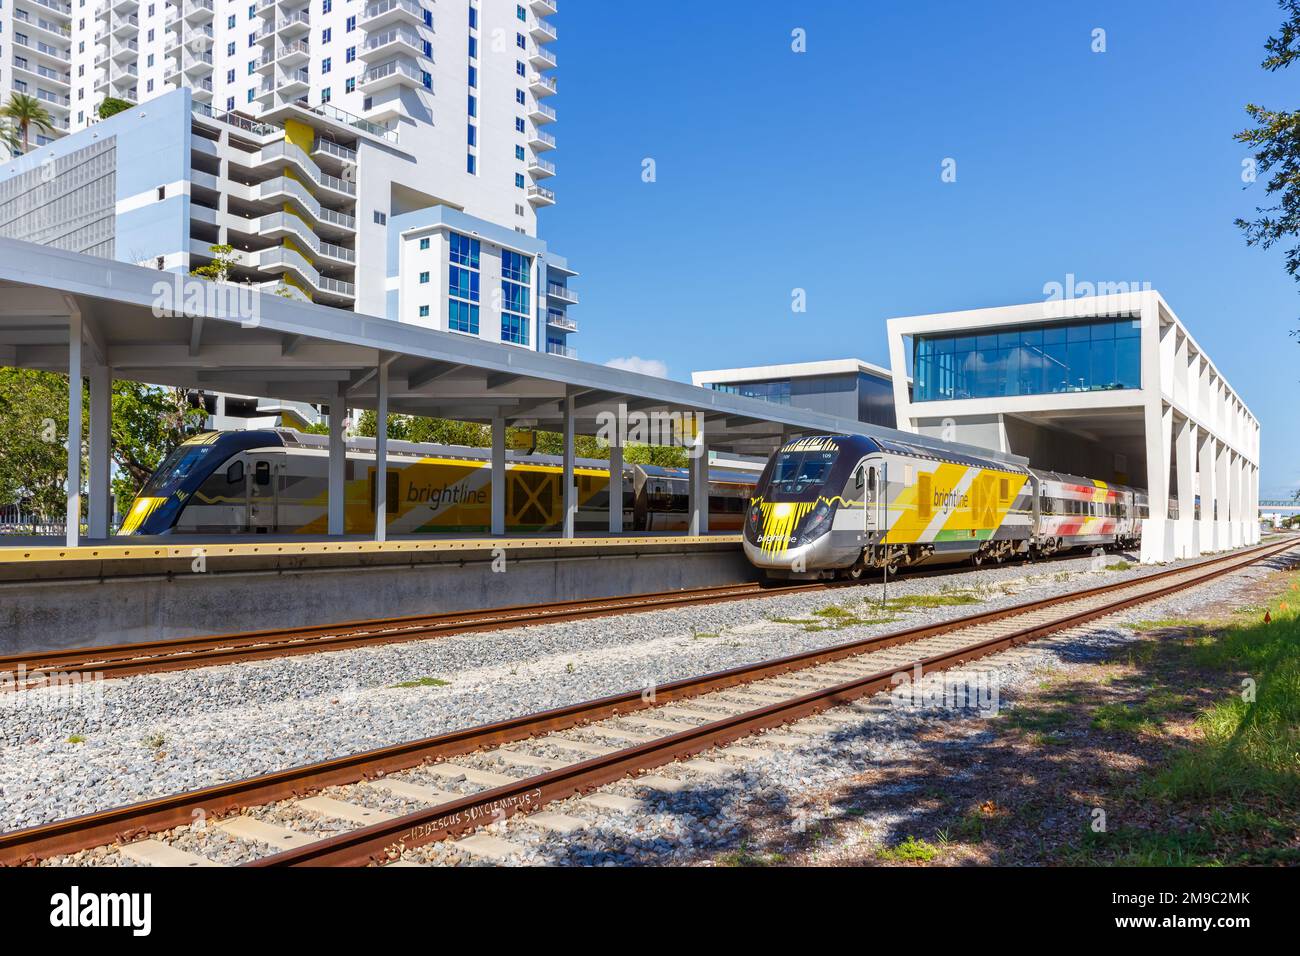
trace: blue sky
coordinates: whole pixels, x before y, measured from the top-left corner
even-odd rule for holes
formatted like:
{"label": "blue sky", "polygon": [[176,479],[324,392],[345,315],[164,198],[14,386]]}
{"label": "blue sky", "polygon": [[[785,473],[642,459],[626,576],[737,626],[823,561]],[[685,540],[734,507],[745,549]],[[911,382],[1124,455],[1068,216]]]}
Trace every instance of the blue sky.
{"label": "blue sky", "polygon": [[[604,362],[628,355],[663,362],[671,378],[688,380],[692,369],[854,356],[888,366],[884,321],[895,316],[1041,300],[1045,282],[1079,280],[1147,283],[1159,290],[1262,422],[1265,446],[1261,490],[1266,497],[1300,486],[1300,449],[1293,412],[1300,398],[1300,348],[1287,332],[1300,324],[1300,286],[1284,273],[1280,253],[1248,249],[1232,220],[1264,202],[1262,184],[1243,190],[1241,163],[1248,154],[1231,136],[1246,125],[1245,102],[1294,109],[1299,74],[1262,72],[1263,43],[1282,21],[1274,0],[1148,0],[1131,2],[752,2],[741,5],[674,0],[656,5],[564,0],[558,17],[558,206],[542,212],[541,234],[581,272],[576,347],[584,360]],[[793,288],[806,289],[808,313],[795,316],[789,305]],[[807,53],[791,52],[791,30],[806,29]],[[940,181],[941,162],[956,159],[957,182]],[[1092,30],[1106,30],[1106,53],[1092,53]],[[642,162],[655,160],[656,182],[642,182]]]}

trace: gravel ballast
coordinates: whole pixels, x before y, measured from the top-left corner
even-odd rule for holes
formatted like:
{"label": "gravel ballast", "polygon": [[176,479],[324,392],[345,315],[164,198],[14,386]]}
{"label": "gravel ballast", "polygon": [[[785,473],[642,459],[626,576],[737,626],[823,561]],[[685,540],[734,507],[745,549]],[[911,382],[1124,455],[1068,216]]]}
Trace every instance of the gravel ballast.
{"label": "gravel ballast", "polygon": [[[42,690],[4,695],[0,702],[0,829],[15,829],[410,740],[790,653],[1148,574],[1157,569],[1095,570],[1089,561],[1065,560],[891,581],[890,597],[967,593],[980,603],[917,608],[878,625],[819,630],[772,619],[801,620],[829,605],[851,606],[864,618],[875,617],[862,601],[879,599],[879,583],[850,591],[769,596],[756,600],[604,618],[108,681],[99,686],[100,706],[54,705]],[[801,779],[889,756],[889,747],[906,746],[906,733],[846,737],[840,757],[820,746],[809,764],[800,748],[780,750],[747,766],[742,791],[745,801],[798,792]],[[698,799],[698,794],[666,796],[664,831],[654,834],[650,852],[639,841],[632,850],[587,849],[566,862],[604,862],[608,853],[664,862],[657,840],[671,844],[673,853],[714,843],[682,824],[675,801]],[[1202,601],[1222,600],[1237,578],[1266,572],[1267,564],[1129,613],[1139,619],[1186,612]],[[1090,639],[1099,649],[1131,635],[1109,622]],[[734,840],[736,827],[709,820],[700,832]],[[536,840],[536,862],[551,844]],[[1061,667],[1070,663],[1046,652]]]}

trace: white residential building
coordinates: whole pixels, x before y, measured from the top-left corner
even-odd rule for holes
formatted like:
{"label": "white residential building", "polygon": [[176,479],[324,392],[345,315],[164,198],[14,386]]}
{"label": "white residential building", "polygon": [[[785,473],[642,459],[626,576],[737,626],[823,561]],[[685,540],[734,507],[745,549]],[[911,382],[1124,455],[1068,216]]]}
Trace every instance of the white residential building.
{"label": "white residential building", "polygon": [[[496,287],[480,290],[475,336],[568,355],[572,271],[537,238],[537,211],[557,201],[544,182],[554,175],[551,96],[557,92],[552,0],[178,0],[164,3],[129,0],[3,0],[0,42],[0,96],[16,89],[42,98],[56,121],[52,134],[33,129],[33,152],[0,167],[0,233],[183,273],[216,258],[215,245],[231,245],[231,277],[272,291],[356,311],[468,334],[468,324],[447,321],[461,287],[420,290],[426,310],[402,310],[397,231],[434,223],[525,257],[527,295],[502,298]],[[96,108],[108,97],[133,107],[101,121]],[[416,269],[449,280],[446,261]]]}

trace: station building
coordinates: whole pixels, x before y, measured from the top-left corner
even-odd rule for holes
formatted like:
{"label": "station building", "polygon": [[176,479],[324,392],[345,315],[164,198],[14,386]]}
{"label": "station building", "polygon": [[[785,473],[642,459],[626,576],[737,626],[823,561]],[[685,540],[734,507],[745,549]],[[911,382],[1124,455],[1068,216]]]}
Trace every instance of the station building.
{"label": "station building", "polygon": [[[897,318],[888,321],[890,360],[895,373],[894,401],[900,429],[977,445],[1026,457],[1035,466],[1147,489],[1151,516],[1143,537],[1142,560],[1159,562],[1258,542],[1260,423],[1157,291],[1049,300],[1023,305]],[[915,382],[910,390],[901,384],[903,370],[911,369]]]}
{"label": "station building", "polygon": [[859,359],[845,359],[791,364],[692,372],[692,384],[718,391],[826,413],[839,417],[890,428],[896,427],[892,375],[888,370]]}

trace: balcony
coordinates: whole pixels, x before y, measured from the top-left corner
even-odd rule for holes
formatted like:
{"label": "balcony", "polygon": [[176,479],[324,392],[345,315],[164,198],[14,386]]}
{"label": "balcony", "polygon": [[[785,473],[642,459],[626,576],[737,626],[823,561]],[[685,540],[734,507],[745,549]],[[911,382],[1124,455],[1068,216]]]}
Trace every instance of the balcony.
{"label": "balcony", "polygon": [[310,21],[309,14],[300,11],[277,22],[276,28],[281,37],[285,39],[310,32]]}
{"label": "balcony", "polygon": [[547,325],[568,332],[577,332],[577,322],[560,312],[547,312]]}
{"label": "balcony", "polygon": [[357,154],[355,150],[330,141],[317,138],[313,146],[312,154],[322,154],[327,155],[343,163],[356,164],[357,160]]}
{"label": "balcony", "polygon": [[111,10],[115,13],[127,13],[135,10],[138,6],[137,0],[111,0]]}
{"label": "balcony", "polygon": [[363,73],[360,84],[368,94],[397,85],[421,88],[425,86],[422,72],[407,59],[395,59],[369,69]]}
{"label": "balcony", "polygon": [[528,134],[528,141],[529,145],[534,151],[539,152],[556,149],[556,141],[554,136],[534,127]]}
{"label": "balcony", "polygon": [[385,60],[394,56],[406,54],[417,57],[425,57],[424,39],[414,30],[405,26],[396,26],[377,32],[370,32],[359,54],[361,59],[367,62]]}
{"label": "balcony", "polygon": [[213,64],[213,58],[211,53],[207,52],[199,54],[187,54],[184,58],[184,71],[188,77],[200,74],[206,71],[211,71]]}
{"label": "balcony", "polygon": [[34,39],[24,34],[16,32],[13,35],[14,43],[29,50],[62,62],[67,63],[70,59],[70,51],[52,46],[44,41]]}
{"label": "balcony", "polygon": [[529,108],[528,113],[529,118],[537,125],[542,125],[551,123],[557,121],[557,115],[555,109],[542,103],[536,103]]}
{"label": "balcony", "polygon": [[556,94],[558,90],[558,84],[555,77],[533,72],[530,78],[529,90],[534,96],[540,98]]}
{"label": "balcony", "polygon": [[538,18],[531,22],[530,27],[530,35],[539,43],[555,42],[557,39],[557,32],[554,26],[544,19]]}
{"label": "balcony", "polygon": [[553,206],[557,202],[555,193],[547,188],[536,185],[528,185],[526,192],[528,201],[535,207]]}
{"label": "balcony", "polygon": [[290,99],[306,92],[310,87],[309,71],[305,67],[286,71],[280,75],[279,92]]}
{"label": "balcony", "polygon": [[279,47],[275,54],[275,59],[282,67],[289,68],[296,67],[307,62],[310,57],[310,46],[307,40],[299,39]]}
{"label": "balcony", "polygon": [[255,11],[256,15],[260,17],[275,18],[276,10],[278,0],[258,0]]}
{"label": "balcony", "polygon": [[137,15],[133,13],[125,16],[120,16],[115,13],[110,19],[109,29],[113,36],[119,38],[127,37],[137,33],[139,26],[139,21]]}
{"label": "balcony", "polygon": [[213,82],[211,78],[203,78],[192,84],[191,88],[193,99],[200,102],[211,103],[213,96]]}
{"label": "balcony", "polygon": [[548,283],[547,288],[547,293],[548,299],[554,299],[563,303],[577,305],[579,300],[577,294],[566,286],[558,283]]}
{"label": "balcony", "polygon": [[185,6],[184,19],[189,22],[202,22],[212,18],[214,11],[213,0],[185,0]]}
{"label": "balcony", "polygon": [[323,241],[306,222],[293,213],[277,212],[260,218],[256,223],[256,231],[258,235],[270,238],[288,238],[301,247],[309,248],[317,257],[332,259],[335,264],[350,265],[355,263],[356,254],[355,250]]}
{"label": "balcony", "polygon": [[527,170],[534,178],[539,179],[552,177],[556,175],[556,168],[554,164],[539,157],[533,156],[528,161]]}
{"label": "balcony", "polygon": [[530,63],[535,69],[542,70],[555,68],[557,64],[556,56],[552,51],[542,45],[536,45],[530,56]]}
{"label": "balcony", "polygon": [[390,24],[407,23],[413,25],[425,25],[425,13],[421,5],[411,0],[379,0],[365,6],[361,19],[361,25],[369,32]]}
{"label": "balcony", "polygon": [[34,0],[32,1],[58,14],[70,17],[72,11],[71,4],[59,2],[59,0]]}
{"label": "balcony", "polygon": [[295,273],[316,290],[333,296],[351,299],[355,297],[355,287],[353,283],[324,276],[302,255],[293,249],[281,246],[246,254],[246,258],[251,259],[250,265],[273,274],[291,271]]}
{"label": "balcony", "polygon": [[530,5],[533,12],[539,16],[549,16],[554,15],[558,12],[557,5],[557,0],[531,0]]}
{"label": "balcony", "polygon": [[34,17],[26,11],[17,8],[14,12],[14,19],[25,27],[41,31],[49,38],[58,41],[71,39],[72,32],[70,28],[39,16]]}
{"label": "balcony", "polygon": [[547,342],[545,351],[549,354],[576,359],[576,351],[571,347],[557,343]]}
{"label": "balcony", "polygon": [[133,39],[129,39],[124,41],[115,39],[108,45],[110,58],[114,60],[124,61],[136,59],[138,55],[138,43]]}

